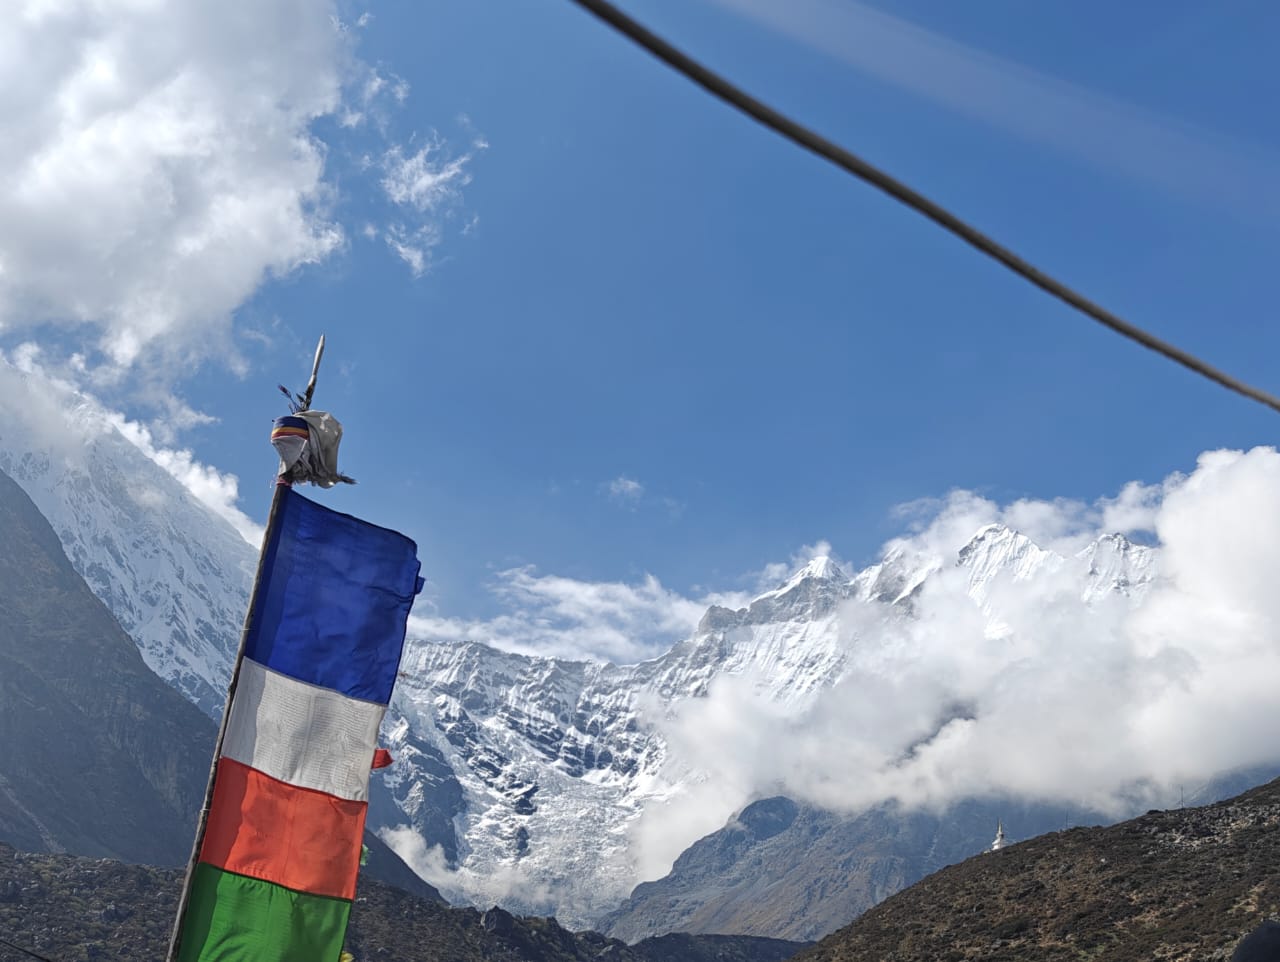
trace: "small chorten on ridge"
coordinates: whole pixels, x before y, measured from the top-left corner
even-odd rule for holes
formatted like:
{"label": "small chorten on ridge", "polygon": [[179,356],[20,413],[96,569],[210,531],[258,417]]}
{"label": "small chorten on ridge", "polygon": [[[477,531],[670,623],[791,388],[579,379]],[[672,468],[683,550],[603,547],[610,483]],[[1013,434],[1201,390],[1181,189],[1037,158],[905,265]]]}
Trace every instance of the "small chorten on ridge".
{"label": "small chorten on ridge", "polygon": [[994,840],[991,846],[991,851],[998,851],[1006,846],[1006,836],[1002,824],[1002,820],[998,819],[997,832]]}

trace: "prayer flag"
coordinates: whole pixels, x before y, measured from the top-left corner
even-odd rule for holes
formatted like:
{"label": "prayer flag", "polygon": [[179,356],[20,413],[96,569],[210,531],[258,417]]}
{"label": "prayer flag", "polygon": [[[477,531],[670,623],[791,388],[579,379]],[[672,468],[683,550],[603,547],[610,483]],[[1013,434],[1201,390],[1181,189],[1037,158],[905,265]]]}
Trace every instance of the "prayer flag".
{"label": "prayer flag", "polygon": [[422,585],[414,543],[405,536],[323,507],[285,488],[277,505],[250,614],[244,655],[217,764],[212,800],[180,934],[178,962],[338,962],[360,865],[370,769],[381,756],[375,742],[399,666],[409,608]]}

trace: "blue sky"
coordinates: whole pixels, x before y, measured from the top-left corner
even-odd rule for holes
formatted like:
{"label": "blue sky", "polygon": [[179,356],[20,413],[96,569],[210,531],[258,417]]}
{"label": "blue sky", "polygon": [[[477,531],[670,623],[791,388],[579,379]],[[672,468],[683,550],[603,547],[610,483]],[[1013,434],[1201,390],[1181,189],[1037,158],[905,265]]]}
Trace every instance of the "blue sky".
{"label": "blue sky", "polygon": [[[169,327],[134,360],[111,359],[91,311],[69,326],[66,307],[10,291],[0,348],[35,340],[52,360],[87,351],[91,386],[111,404],[145,421],[162,393],[214,418],[168,439],[240,482],[240,508],[261,521],[274,465],[266,437],[278,380],[301,388],[317,335],[329,336],[317,402],[347,424],[343,467],[362,483],[323,499],[416,537],[439,612],[469,618],[493,612],[495,572],[524,565],[582,581],[639,581],[648,572],[681,594],[749,587],[762,568],[824,538],[852,563],[867,563],[903,525],[893,506],[964,487],[1003,502],[1022,497],[1093,499],[1191,467],[1201,450],[1274,443],[1276,417],[1096,327],[881,195],[728,110],[570,4],[401,2],[342,7],[339,42],[293,40],[289,17],[305,18],[318,38],[329,17],[323,2],[268,3],[289,81],[263,80],[273,97],[319,98],[297,123],[313,144],[314,182],[303,199],[341,232],[341,242],[306,240],[295,257],[221,294],[225,317],[190,316],[169,351]],[[1273,391],[1280,333],[1273,319],[1280,130],[1269,107],[1280,93],[1271,50],[1280,12],[1267,2],[1142,4],[896,3],[630,0],[627,10],[761,97],[892,172],[1129,319]],[[416,156],[435,192],[388,186]],[[318,63],[342,88],[325,96],[304,86]],[[394,252],[388,238],[423,252],[420,272]],[[252,94],[255,72],[235,80]]]}

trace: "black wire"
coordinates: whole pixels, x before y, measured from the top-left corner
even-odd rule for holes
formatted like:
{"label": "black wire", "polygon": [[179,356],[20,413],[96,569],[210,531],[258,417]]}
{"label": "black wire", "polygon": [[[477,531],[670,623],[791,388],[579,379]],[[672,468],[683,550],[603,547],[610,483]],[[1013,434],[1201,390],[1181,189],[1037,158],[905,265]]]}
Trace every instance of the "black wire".
{"label": "black wire", "polygon": [[941,206],[866,161],[766,105],[682,52],[604,0],[572,0],[700,86],[770,129],[876,187],[936,223],[1027,280],[1110,329],[1235,392],[1280,412],[1280,398],[1244,383],[1191,354],[1126,321],[1043,272]]}
{"label": "black wire", "polygon": [[9,942],[0,937],[0,944],[23,954],[31,958],[39,960],[39,962],[54,962],[42,955]]}

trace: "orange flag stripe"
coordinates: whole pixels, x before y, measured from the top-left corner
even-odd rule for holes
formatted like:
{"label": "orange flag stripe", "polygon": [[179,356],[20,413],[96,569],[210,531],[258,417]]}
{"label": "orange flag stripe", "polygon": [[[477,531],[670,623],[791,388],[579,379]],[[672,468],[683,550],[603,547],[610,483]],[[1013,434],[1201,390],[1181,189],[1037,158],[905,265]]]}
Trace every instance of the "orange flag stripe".
{"label": "orange flag stripe", "polygon": [[298,892],[354,900],[367,803],[341,799],[315,790],[293,786],[226,757],[218,761],[214,795],[199,860],[220,869],[274,883]]}

